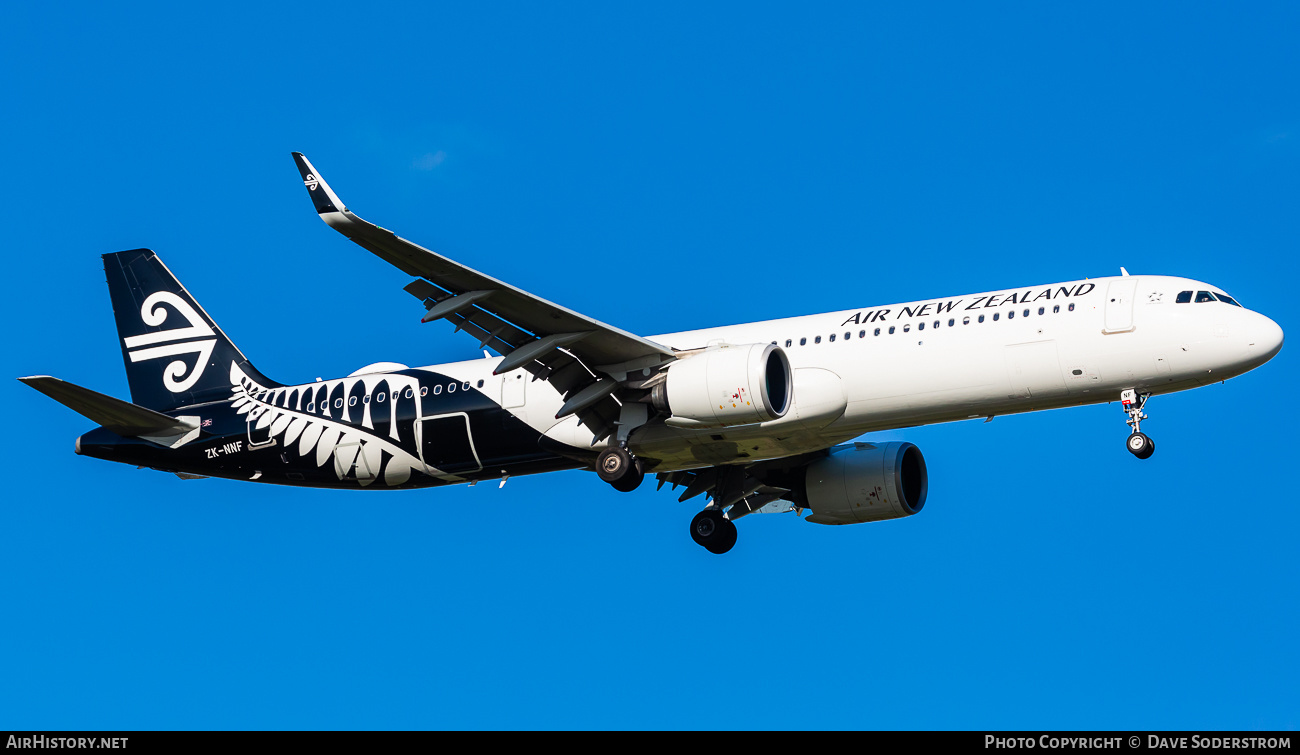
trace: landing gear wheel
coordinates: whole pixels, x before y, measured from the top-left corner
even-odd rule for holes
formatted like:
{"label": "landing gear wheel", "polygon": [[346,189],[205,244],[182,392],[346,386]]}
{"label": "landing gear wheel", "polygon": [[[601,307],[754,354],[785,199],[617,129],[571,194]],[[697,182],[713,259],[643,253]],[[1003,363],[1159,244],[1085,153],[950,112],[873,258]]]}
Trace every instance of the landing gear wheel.
{"label": "landing gear wheel", "polygon": [[1155,447],[1154,441],[1144,434],[1140,432],[1135,432],[1130,435],[1127,441],[1127,447],[1130,452],[1139,459],[1147,459],[1154,453]]}
{"label": "landing gear wheel", "polygon": [[715,554],[722,554],[727,552],[735,545],[737,538],[737,531],[735,525],[724,517],[721,511],[714,509],[707,509],[698,513],[691,522],[691,536],[695,542]]}
{"label": "landing gear wheel", "polygon": [[644,474],[636,469],[634,464],[632,470],[621,479],[610,483],[615,490],[622,492],[632,492],[640,486],[644,478]]}
{"label": "landing gear wheel", "polygon": [[1138,393],[1136,389],[1127,389],[1121,393],[1121,401],[1125,412],[1128,416],[1127,424],[1131,427],[1131,433],[1127,441],[1127,447],[1130,452],[1139,459],[1147,459],[1154,453],[1155,447],[1154,443],[1150,438],[1140,431],[1140,422],[1149,418],[1143,411],[1145,404],[1152,394],[1146,393]]}
{"label": "landing gear wheel", "polygon": [[599,477],[621,492],[630,492],[638,487],[642,482],[644,475],[633,456],[624,448],[620,446],[607,449],[597,457],[596,469]]}

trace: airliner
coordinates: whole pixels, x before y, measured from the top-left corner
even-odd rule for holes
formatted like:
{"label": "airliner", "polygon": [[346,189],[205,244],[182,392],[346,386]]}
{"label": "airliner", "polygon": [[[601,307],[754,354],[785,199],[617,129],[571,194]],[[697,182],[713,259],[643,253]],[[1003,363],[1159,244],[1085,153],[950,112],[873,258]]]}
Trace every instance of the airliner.
{"label": "airliner", "polygon": [[295,384],[278,383],[256,369],[151,249],[139,249],[102,255],[132,400],[128,402],[46,375],[18,379],[99,425],[74,443],[81,455],[174,473],[184,480],[211,477],[313,487],[388,490],[483,482],[567,469],[590,469],[617,491],[635,491],[647,474],[707,503],[689,524],[693,540],[714,554],[729,552],[737,540],[736,520],[753,513],[789,513],[813,523],[839,526],[916,515],[927,502],[928,470],[920,448],[908,442],[852,442],[863,433],[1119,400],[1128,420],[1127,450],[1140,460],[1153,455],[1155,442],[1140,429],[1150,397],[1224,381],[1268,362],[1283,346],[1282,328],[1211,284],[1179,277],[1127,274],[976,293],[645,337],[602,323],[429,251],[357,216],[346,207],[305,156],[292,153],[307,191],[324,223],[414,279],[403,288],[423,307],[423,322],[446,322],[476,340],[484,358],[422,367],[379,362],[340,378]]}

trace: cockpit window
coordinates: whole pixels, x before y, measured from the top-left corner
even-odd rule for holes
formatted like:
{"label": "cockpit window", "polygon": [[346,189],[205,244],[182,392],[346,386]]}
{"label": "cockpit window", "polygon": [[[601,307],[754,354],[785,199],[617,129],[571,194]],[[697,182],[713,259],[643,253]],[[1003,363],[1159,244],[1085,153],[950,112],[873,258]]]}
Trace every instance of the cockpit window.
{"label": "cockpit window", "polygon": [[1190,303],[1192,295],[1192,291],[1182,291],[1177,295],[1176,299],[1176,303]]}
{"label": "cockpit window", "polygon": [[1210,302],[1215,301],[1214,296],[1207,291],[1198,291],[1196,295],[1195,302],[1198,303]]}
{"label": "cockpit window", "polygon": [[1229,304],[1234,306],[1241,307],[1241,305],[1232,298],[1220,292],[1214,292],[1214,296],[1221,301]]}

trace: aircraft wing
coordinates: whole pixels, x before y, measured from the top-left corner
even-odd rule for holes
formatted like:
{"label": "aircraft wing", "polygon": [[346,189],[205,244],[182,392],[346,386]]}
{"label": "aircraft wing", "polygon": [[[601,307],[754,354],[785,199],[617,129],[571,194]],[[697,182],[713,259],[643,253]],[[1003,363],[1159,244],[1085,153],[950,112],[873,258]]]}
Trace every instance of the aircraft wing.
{"label": "aircraft wing", "polygon": [[621,407],[614,397],[629,373],[654,368],[676,358],[671,349],[593,319],[509,285],[406,240],[353,214],[341,201],[303,154],[294,152],[294,158],[318,214],[330,226],[354,242],[408,274],[419,278],[404,288],[426,305],[425,322],[443,318],[478,339],[481,346],[505,355],[496,372],[501,373],[524,367],[537,379],[549,381],[566,399],[558,418],[575,413],[597,441],[612,433]]}

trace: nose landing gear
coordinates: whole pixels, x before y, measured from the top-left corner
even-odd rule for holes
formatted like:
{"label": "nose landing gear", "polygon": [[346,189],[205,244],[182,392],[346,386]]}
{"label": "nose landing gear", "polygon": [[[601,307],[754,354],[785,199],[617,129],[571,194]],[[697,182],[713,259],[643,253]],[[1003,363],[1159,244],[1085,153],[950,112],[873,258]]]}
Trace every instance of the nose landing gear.
{"label": "nose landing gear", "polygon": [[1138,394],[1133,388],[1122,392],[1121,399],[1124,410],[1129,418],[1126,422],[1132,429],[1126,444],[1129,451],[1139,459],[1147,459],[1155,452],[1155,444],[1151,438],[1140,431],[1140,422],[1148,418],[1143,411],[1146,401],[1151,397],[1150,393]]}

